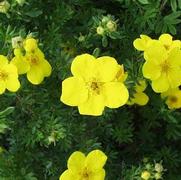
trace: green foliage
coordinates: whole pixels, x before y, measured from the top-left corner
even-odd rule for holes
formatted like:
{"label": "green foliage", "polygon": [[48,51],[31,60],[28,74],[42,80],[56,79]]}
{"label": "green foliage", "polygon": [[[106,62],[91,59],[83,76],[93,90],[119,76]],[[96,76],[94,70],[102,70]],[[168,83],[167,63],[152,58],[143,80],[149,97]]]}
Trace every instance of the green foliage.
{"label": "green foliage", "polygon": [[[143,63],[142,56],[132,47],[133,40],[141,34],[146,34],[156,38],[162,33],[168,33],[180,37],[181,0],[109,0],[105,1],[99,0],[28,0],[21,4],[16,0],[8,0],[11,6],[7,13],[0,13],[0,54],[7,55],[10,60],[13,56],[12,43],[12,38],[19,36],[24,38],[31,33],[35,38],[39,39],[40,48],[45,54],[46,58],[52,66],[53,72],[51,76],[45,79],[41,85],[35,86],[29,83],[25,76],[21,77],[21,89],[16,93],[7,92],[0,96],[0,146],[4,149],[0,156],[0,180],[57,180],[66,167],[66,162],[70,154],[76,150],[80,150],[86,153],[97,148],[101,149],[109,156],[106,168],[107,180],[125,180],[140,179],[141,165],[143,157],[150,157],[151,161],[158,161],[163,160],[163,165],[167,170],[163,178],[167,180],[177,180],[181,179],[180,171],[181,167],[181,112],[168,109],[159,94],[154,94],[149,85],[145,91],[151,99],[146,107],[132,106],[127,106],[114,110],[106,109],[102,117],[80,116],[76,108],[66,106],[60,102],[61,88],[61,82],[70,75],[70,66],[73,58],[77,55],[84,53],[94,54],[96,57],[106,55],[115,57],[120,64],[124,64],[126,70],[129,74],[126,84],[132,97],[135,83],[142,79],[141,67]],[[117,24],[116,31],[110,32],[107,28],[104,35],[97,34],[96,27],[102,24],[102,17],[108,17]]]}

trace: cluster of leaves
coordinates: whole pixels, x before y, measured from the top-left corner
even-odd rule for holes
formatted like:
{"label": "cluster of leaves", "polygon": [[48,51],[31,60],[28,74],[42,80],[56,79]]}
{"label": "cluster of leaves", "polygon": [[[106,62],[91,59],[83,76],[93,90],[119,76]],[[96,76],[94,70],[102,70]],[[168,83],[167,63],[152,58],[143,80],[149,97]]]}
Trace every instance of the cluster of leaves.
{"label": "cluster of leaves", "polygon": [[[133,106],[131,107],[125,106],[115,110],[106,109],[104,115],[100,117],[80,116],[75,108],[67,107],[60,102],[61,86],[61,81],[69,76],[69,70],[72,60],[75,56],[86,52],[98,56],[107,55],[115,57],[120,64],[124,63],[126,71],[130,74],[127,84],[131,95],[134,85],[142,76],[140,69],[142,61],[138,53],[133,49],[132,41],[142,33],[155,37],[163,33],[170,33],[179,37],[181,34],[180,30],[181,6],[180,1],[172,0],[111,0],[107,1],[97,0],[63,0],[59,1],[45,0],[27,0],[21,7],[16,0],[9,0],[11,7],[6,14],[0,14],[0,54],[11,56],[13,55],[11,41],[13,37],[18,36],[24,37],[31,32],[39,41],[42,49],[53,68],[53,74],[48,78],[39,86],[34,86],[28,83],[25,77],[21,77],[22,87],[16,94],[8,93],[0,96],[1,105],[0,110],[2,111],[8,107],[10,108],[4,112],[9,112],[0,114],[0,146],[4,149],[0,156],[0,179],[9,180],[24,180],[47,179],[56,180],[65,169],[67,160],[70,154],[76,150],[80,150],[86,153],[97,148],[101,149],[108,155],[108,161],[106,167],[107,179],[129,180],[135,173],[138,177],[137,170],[142,159],[146,156],[157,161],[163,160],[163,164],[167,171],[164,178],[168,180],[181,179],[180,171],[181,167],[181,146],[179,142],[181,139],[181,113],[178,111],[173,111],[169,110],[157,94],[153,93],[150,87],[147,88],[147,93],[151,99],[148,105],[144,107]],[[102,39],[103,37],[97,34],[95,24],[103,17],[111,14],[117,21],[117,31],[116,36],[110,37],[106,37],[106,43]],[[11,112],[11,107],[15,110]]]}

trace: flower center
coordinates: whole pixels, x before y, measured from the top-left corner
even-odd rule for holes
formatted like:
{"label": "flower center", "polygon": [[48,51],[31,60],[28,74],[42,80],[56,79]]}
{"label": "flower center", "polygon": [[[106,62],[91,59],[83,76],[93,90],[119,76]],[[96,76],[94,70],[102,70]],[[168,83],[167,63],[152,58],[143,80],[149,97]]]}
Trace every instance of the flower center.
{"label": "flower center", "polygon": [[0,79],[3,80],[7,79],[8,75],[6,72],[1,71],[0,74]]}
{"label": "flower center", "polygon": [[31,65],[38,65],[39,63],[39,59],[36,55],[32,55],[28,57],[28,61],[29,61]]}
{"label": "flower center", "polygon": [[85,168],[82,173],[81,176],[81,180],[89,180],[90,178],[90,174],[87,169],[88,168]]}
{"label": "flower center", "polygon": [[90,82],[89,89],[92,93],[97,94],[97,95],[100,94],[102,83],[100,82],[96,82],[92,81],[94,82]]}
{"label": "flower center", "polygon": [[169,63],[167,63],[169,62],[165,60],[161,65],[161,69],[162,73],[164,73],[168,74],[171,68]]}
{"label": "flower center", "polygon": [[171,101],[169,102],[176,103],[178,99],[177,98],[176,96],[170,96],[169,100]]}

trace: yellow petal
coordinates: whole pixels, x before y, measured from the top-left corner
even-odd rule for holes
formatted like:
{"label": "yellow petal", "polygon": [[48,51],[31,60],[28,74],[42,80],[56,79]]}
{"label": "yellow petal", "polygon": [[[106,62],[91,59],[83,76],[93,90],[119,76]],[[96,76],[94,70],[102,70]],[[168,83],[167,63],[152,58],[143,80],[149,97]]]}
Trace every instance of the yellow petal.
{"label": "yellow petal", "polygon": [[91,151],[87,156],[86,159],[85,163],[86,161],[86,165],[87,169],[93,172],[96,172],[102,169],[105,164],[107,160],[107,157],[104,152],[103,152],[99,150],[95,150]]}
{"label": "yellow petal", "polygon": [[135,88],[136,92],[142,92],[146,89],[147,85],[145,80],[140,80],[138,84],[137,83]]}
{"label": "yellow petal", "polygon": [[78,177],[75,176],[71,171],[67,170],[63,172],[60,177],[59,180],[79,180]]}
{"label": "yellow petal", "polygon": [[99,71],[97,77],[98,75],[99,80],[102,82],[107,82],[112,81],[116,77],[118,70],[118,66],[117,61],[113,58],[108,56],[104,56],[96,59],[97,62],[98,70]]}
{"label": "yellow petal", "polygon": [[17,67],[18,71],[18,74],[24,74],[28,72],[30,68],[30,66],[28,62],[25,57],[19,56],[18,57],[16,56],[12,59],[11,64],[13,64]]}
{"label": "yellow petal", "polygon": [[159,42],[160,40],[162,44],[167,48],[168,47],[169,48],[171,46],[172,42],[172,36],[169,34],[162,34],[159,38]]}
{"label": "yellow petal", "polygon": [[167,91],[169,87],[169,83],[167,78],[164,74],[162,75],[156,80],[152,81],[152,87],[155,92],[159,93]]}
{"label": "yellow petal", "polygon": [[27,52],[31,52],[37,49],[38,48],[37,43],[37,41],[33,38],[29,38],[25,40],[24,44],[24,48]]}
{"label": "yellow petal", "polygon": [[9,65],[5,65],[4,68],[8,75],[8,77],[11,77],[18,78],[18,74],[17,67],[13,64],[7,64]]}
{"label": "yellow petal", "polygon": [[175,40],[171,42],[173,43],[172,44],[170,48],[171,49],[172,49],[176,47],[181,48],[181,41],[179,40]]}
{"label": "yellow petal", "polygon": [[181,66],[181,52],[180,48],[175,48],[171,50],[169,54],[168,60],[171,65],[175,67]]}
{"label": "yellow petal", "polygon": [[106,170],[102,169],[101,170],[95,173],[91,174],[90,175],[90,179],[93,180],[104,180],[105,178],[105,171]]}
{"label": "yellow petal", "polygon": [[91,55],[87,54],[83,54],[78,56],[72,61],[71,70],[71,71],[74,76],[81,77],[86,79],[90,79],[88,78],[93,77],[96,69],[95,68],[95,58]]}
{"label": "yellow petal", "polygon": [[141,92],[137,93],[135,93],[134,96],[134,103],[139,104],[137,105],[143,106],[147,104],[149,100],[149,98],[145,93]]}
{"label": "yellow petal", "polygon": [[101,95],[92,95],[90,94],[87,100],[88,101],[86,101],[83,103],[79,105],[78,104],[79,113],[83,115],[87,115],[98,116],[102,115],[102,114],[104,110],[105,105],[103,96]]}
{"label": "yellow petal", "polygon": [[40,84],[43,80],[44,78],[44,74],[41,68],[38,67],[40,66],[38,66],[34,65],[36,66],[31,66],[29,71],[27,73],[27,77],[30,82],[35,85],[36,85]]}
{"label": "yellow petal", "polygon": [[144,57],[148,58],[145,60],[150,61],[151,61],[155,63],[155,64],[159,64],[165,60],[166,58],[167,60],[168,54],[168,53],[162,44],[158,41],[154,40],[151,44],[147,50],[146,48],[145,54],[146,52],[146,56]]}
{"label": "yellow petal", "polygon": [[161,73],[161,67],[153,62],[149,61],[146,61],[143,66],[142,70],[143,74],[144,77],[152,80],[155,80],[160,77]]}
{"label": "yellow petal", "polygon": [[5,56],[1,55],[0,56],[0,68],[3,67],[3,66],[8,64],[8,60]]}
{"label": "yellow petal", "polygon": [[61,101],[66,104],[70,106],[78,106],[80,104],[84,103],[88,98],[88,91],[83,80],[81,78],[71,77],[66,79],[62,82],[62,90]]}
{"label": "yellow petal", "polygon": [[120,82],[112,82],[108,83],[105,83],[103,89],[104,87],[103,93],[105,100],[105,106],[109,107],[110,108],[117,108],[124,105],[128,101],[129,95],[128,91],[124,84]]}
{"label": "yellow petal", "polygon": [[151,38],[145,35],[140,35],[141,38],[136,38],[138,39],[134,40],[133,44],[136,49],[140,51],[144,51],[147,47],[148,43],[149,40],[150,42]]}
{"label": "yellow petal", "polygon": [[41,60],[41,65],[40,65],[44,73],[45,78],[46,77],[50,76],[52,71],[52,67],[51,66],[47,60],[43,60],[42,62]]}
{"label": "yellow petal", "polygon": [[15,92],[20,88],[20,84],[19,80],[15,77],[10,77],[12,78],[8,78],[6,81],[6,87],[9,91],[14,92]]}
{"label": "yellow petal", "polygon": [[76,151],[73,153],[71,153],[73,154],[69,157],[67,165],[69,170],[71,170],[73,172],[80,172],[84,167],[86,158],[84,154],[82,152]]}
{"label": "yellow petal", "polygon": [[170,70],[169,74],[167,76],[169,81],[170,87],[171,88],[175,88],[181,85],[181,71],[180,67],[175,67],[175,68]]}
{"label": "yellow petal", "polygon": [[5,92],[6,86],[5,82],[1,80],[0,81],[0,94],[3,94]]}

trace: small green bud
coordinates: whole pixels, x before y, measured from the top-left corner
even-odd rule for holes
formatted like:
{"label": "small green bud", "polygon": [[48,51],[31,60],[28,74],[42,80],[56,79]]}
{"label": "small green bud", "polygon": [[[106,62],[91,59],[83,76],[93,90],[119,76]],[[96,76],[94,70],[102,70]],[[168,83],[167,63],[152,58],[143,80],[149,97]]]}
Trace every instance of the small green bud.
{"label": "small green bud", "polygon": [[78,39],[79,42],[81,42],[85,41],[85,36],[81,35],[80,35]]}
{"label": "small green bud", "polygon": [[161,173],[155,173],[155,179],[158,180],[162,178],[162,177]]}
{"label": "small green bud", "polygon": [[163,167],[162,164],[158,163],[156,163],[155,166],[155,170],[159,173],[161,173],[163,171]]}
{"label": "small green bud", "polygon": [[12,46],[14,49],[17,48],[22,48],[23,44],[23,38],[19,36],[12,38]]}
{"label": "small green bud", "polygon": [[116,22],[115,22],[111,20],[106,24],[106,28],[107,27],[109,31],[113,32],[117,30],[117,26]]}
{"label": "small green bud", "polygon": [[25,2],[25,0],[16,0],[17,3],[21,6],[23,6]]}
{"label": "small green bud", "polygon": [[0,2],[0,13],[5,13],[5,15],[8,11],[10,7],[10,5],[8,1],[4,0],[5,1]]}
{"label": "small green bud", "polygon": [[102,26],[98,26],[97,29],[97,34],[102,35],[104,34],[104,28]]}

